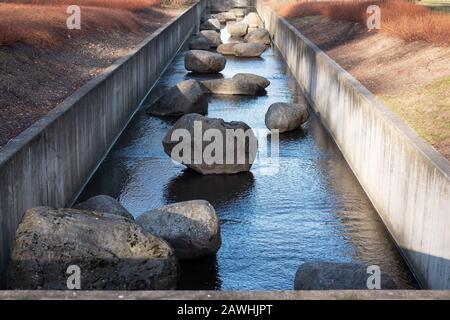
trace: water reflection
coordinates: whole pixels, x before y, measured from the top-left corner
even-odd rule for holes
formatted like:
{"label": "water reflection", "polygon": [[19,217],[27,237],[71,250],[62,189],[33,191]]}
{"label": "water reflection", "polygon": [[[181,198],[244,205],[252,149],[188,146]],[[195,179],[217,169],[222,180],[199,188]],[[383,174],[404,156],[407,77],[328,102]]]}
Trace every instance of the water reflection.
{"label": "water reflection", "polygon": [[204,199],[210,202],[216,208],[231,201],[250,201],[249,196],[252,192],[254,185],[254,177],[251,172],[241,173],[233,175],[201,175],[186,168],[182,173],[171,180],[165,187],[164,196],[168,203],[192,200],[197,199]]}

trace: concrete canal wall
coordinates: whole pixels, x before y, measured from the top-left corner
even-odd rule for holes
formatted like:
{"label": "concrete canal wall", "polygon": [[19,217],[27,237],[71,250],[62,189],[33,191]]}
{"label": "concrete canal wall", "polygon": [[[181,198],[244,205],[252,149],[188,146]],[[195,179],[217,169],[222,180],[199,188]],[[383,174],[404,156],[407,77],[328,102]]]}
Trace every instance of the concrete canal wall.
{"label": "concrete canal wall", "polygon": [[450,289],[450,165],[447,160],[423,140],[400,119],[379,102],[369,91],[284,19],[280,17],[261,0],[256,0],[257,10],[294,75],[303,88],[312,106],[320,115],[321,120],[332,136],[396,242],[422,287],[433,289]]}
{"label": "concrete canal wall", "polygon": [[176,54],[182,45],[198,27],[201,15],[207,7],[208,0],[201,0],[145,40],[134,50],[111,66],[103,73],[86,84],[34,125],[22,133],[0,150],[0,279],[4,280],[4,273],[8,263],[12,244],[17,226],[25,210],[31,207],[40,206],[62,207],[71,204],[137,110],[141,102]]}

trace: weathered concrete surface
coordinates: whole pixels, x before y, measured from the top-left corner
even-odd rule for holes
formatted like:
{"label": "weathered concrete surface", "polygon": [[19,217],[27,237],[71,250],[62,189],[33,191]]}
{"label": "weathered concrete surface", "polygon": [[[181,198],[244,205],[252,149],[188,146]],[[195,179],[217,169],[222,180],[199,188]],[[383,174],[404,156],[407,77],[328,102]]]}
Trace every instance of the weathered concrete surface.
{"label": "weathered concrete surface", "polygon": [[287,291],[265,292],[234,292],[212,291],[0,291],[0,300],[30,300],[34,299],[41,300],[345,300],[433,300],[450,300],[450,291],[400,290],[387,291],[383,290],[340,290],[338,291],[328,290],[326,291]]}
{"label": "weathered concrete surface", "polygon": [[261,0],[257,0],[257,10],[294,75],[302,86],[315,111],[320,112],[320,119],[329,131],[396,242],[422,287],[434,289],[450,289],[450,163],[434,149],[426,143],[399,118],[378,101],[370,92],[285,20],[280,17]]}
{"label": "weathered concrete surface", "polygon": [[63,207],[71,204],[114,142],[138,109],[141,102],[183,44],[193,32],[197,31],[201,16],[207,5],[207,0],[202,0],[187,9],[178,17],[146,39],[135,49],[112,65],[100,75],[86,84],[54,109],[50,113],[5,146],[0,152],[0,288],[4,283],[4,273],[10,257],[11,247],[17,226],[27,208],[39,206]]}

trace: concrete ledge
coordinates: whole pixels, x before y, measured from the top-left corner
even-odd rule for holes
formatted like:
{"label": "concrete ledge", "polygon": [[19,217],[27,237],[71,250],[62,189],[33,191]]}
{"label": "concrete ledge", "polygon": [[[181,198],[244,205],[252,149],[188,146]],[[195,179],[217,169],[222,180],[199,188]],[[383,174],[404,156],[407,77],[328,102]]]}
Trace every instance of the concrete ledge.
{"label": "concrete ledge", "polygon": [[186,40],[198,27],[201,15],[207,6],[207,0],[200,0],[166,25],[147,38],[135,49],[112,65],[104,72],[86,84],[31,127],[9,142],[0,152],[0,285],[2,284],[17,226],[25,210],[31,207],[42,206],[62,207],[71,204],[138,109],[142,101]]}
{"label": "concrete ledge", "polygon": [[0,300],[411,300],[450,300],[450,291],[395,291],[373,290],[351,290],[343,291],[284,291],[262,292],[237,292],[215,291],[0,291]]}
{"label": "concrete ledge", "polygon": [[271,34],[276,45],[284,57],[292,72],[304,90],[312,106],[319,114],[321,120],[332,136],[396,242],[422,287],[434,289],[450,289],[450,163],[432,147],[426,143],[398,117],[381,104],[369,91],[284,19],[280,17],[261,0],[257,0],[257,10]]}

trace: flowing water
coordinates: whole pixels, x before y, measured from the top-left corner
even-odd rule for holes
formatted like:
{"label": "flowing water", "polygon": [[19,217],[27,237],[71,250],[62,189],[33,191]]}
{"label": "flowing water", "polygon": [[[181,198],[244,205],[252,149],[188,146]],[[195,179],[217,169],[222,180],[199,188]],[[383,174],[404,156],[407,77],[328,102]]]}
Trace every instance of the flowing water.
{"label": "flowing water", "polygon": [[[256,290],[288,290],[293,288],[295,272],[300,264],[307,261],[360,262],[381,267],[381,271],[390,275],[400,288],[414,288],[416,284],[382,222],[336,146],[313,113],[304,129],[280,135],[278,162],[262,154],[249,173],[219,176],[203,176],[177,165],[164,152],[160,142],[175,120],[152,117],[140,111],[126,130],[80,196],[80,201],[98,194],[105,194],[115,197],[135,216],[166,204],[195,199],[207,199],[215,208],[221,220],[222,245],[216,257],[182,263],[179,289]],[[208,116],[245,122],[257,132],[260,146],[264,146],[269,136],[264,124],[264,116],[267,109],[273,102],[294,102],[301,98],[301,91],[277,50],[269,48],[260,59],[240,59],[228,57],[227,65],[221,76],[230,77],[239,72],[254,73],[268,78],[271,82],[266,95],[257,97],[233,96],[210,96]],[[173,61],[149,97],[149,102],[170,86],[190,78],[212,78],[188,74],[184,68],[182,51]]]}

